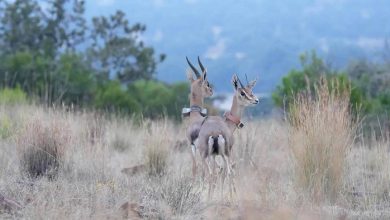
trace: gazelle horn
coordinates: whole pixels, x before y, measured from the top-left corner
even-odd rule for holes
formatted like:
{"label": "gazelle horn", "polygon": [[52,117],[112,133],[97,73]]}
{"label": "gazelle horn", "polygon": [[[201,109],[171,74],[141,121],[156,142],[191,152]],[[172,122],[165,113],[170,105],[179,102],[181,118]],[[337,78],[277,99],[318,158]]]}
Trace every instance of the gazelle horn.
{"label": "gazelle horn", "polygon": [[201,69],[202,73],[205,73],[206,71],[206,70],[202,64],[198,55],[198,63]]}
{"label": "gazelle horn", "polygon": [[197,78],[200,78],[201,76],[199,72],[191,63],[188,59],[188,57],[186,57],[187,62],[193,71]]}
{"label": "gazelle horn", "polygon": [[237,75],[237,79],[241,87],[241,88],[245,88],[244,87],[238,76]]}

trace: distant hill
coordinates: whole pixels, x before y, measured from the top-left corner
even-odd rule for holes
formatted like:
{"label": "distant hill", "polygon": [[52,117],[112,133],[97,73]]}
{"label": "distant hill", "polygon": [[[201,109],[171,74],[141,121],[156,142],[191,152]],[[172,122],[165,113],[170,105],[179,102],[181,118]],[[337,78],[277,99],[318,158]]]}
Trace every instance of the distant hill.
{"label": "distant hill", "polygon": [[390,36],[390,2],[386,0],[369,1],[363,0],[307,0],[285,1],[280,0],[272,1],[261,0],[257,1],[246,1],[222,0],[218,1],[196,0],[169,1],[165,0],[134,0],[130,1],[110,0],[87,1],[87,15],[92,16],[103,14],[110,14],[119,8],[128,14],[130,22],[140,22],[147,25],[147,30],[143,38],[148,44],[156,48],[157,52],[167,54],[167,60],[158,67],[158,78],[168,82],[181,81],[185,80],[185,70],[187,66],[185,60],[187,54],[195,63],[197,54],[201,56],[209,71],[210,80],[220,92],[231,92],[230,79],[232,73],[248,74],[249,78],[259,76],[259,84],[256,88],[256,92],[270,93],[279,82],[282,76],[287,73],[290,69],[299,67],[299,54],[314,48],[328,62],[337,67],[343,67],[350,59],[367,58],[372,60],[379,59],[383,50],[385,39]]}

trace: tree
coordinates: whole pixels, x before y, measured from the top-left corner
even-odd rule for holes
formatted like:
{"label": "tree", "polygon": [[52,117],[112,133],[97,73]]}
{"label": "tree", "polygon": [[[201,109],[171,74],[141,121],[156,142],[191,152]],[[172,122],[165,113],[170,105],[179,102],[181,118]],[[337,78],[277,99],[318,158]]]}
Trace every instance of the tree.
{"label": "tree", "polygon": [[144,46],[144,43],[140,37],[147,27],[138,23],[131,26],[122,11],[117,11],[114,15],[107,17],[102,16],[93,18],[93,26],[91,32],[92,45],[88,50],[88,55],[93,67],[99,72],[99,78],[102,80],[107,80],[113,77],[119,80],[123,84],[128,84],[138,79],[152,79],[156,68],[157,63],[163,61],[166,55],[160,55],[158,62],[154,58],[154,52],[153,48]]}
{"label": "tree", "polygon": [[75,47],[84,41],[84,35],[86,28],[85,24],[86,22],[83,16],[84,12],[84,1],[80,0],[47,0],[43,2],[49,5],[48,10],[43,10],[38,1],[30,0],[16,0],[12,2],[4,0],[0,2],[3,15],[1,18],[0,35],[2,50],[2,54],[13,54],[22,51],[27,51],[49,58],[54,59],[64,50],[75,49]]}
{"label": "tree", "polygon": [[366,107],[365,109],[366,113],[372,114],[377,116],[379,114],[386,114],[390,109],[390,69],[386,62],[382,64],[372,63],[365,60],[360,60],[356,61],[350,62],[346,71],[348,75],[353,81],[357,88],[361,90],[363,94],[366,99]]}
{"label": "tree", "polygon": [[304,54],[300,56],[302,69],[300,70],[292,70],[283,78],[281,84],[276,89],[272,95],[272,99],[277,106],[283,107],[288,107],[299,93],[306,92],[312,93],[315,89],[314,88],[315,84],[324,76],[329,82],[336,81],[328,88],[340,90],[350,89],[350,99],[351,105],[355,111],[356,110],[361,108],[366,109],[369,105],[361,88],[357,87],[349,78],[347,74],[335,71],[326,66],[322,60],[318,57],[314,51]]}
{"label": "tree", "polygon": [[111,112],[115,112],[131,114],[137,114],[141,112],[141,106],[134,97],[130,95],[124,90],[123,90],[119,81],[112,81],[99,88],[95,102],[95,107]]}
{"label": "tree", "polygon": [[[16,0],[12,1],[0,0],[0,59],[0,86],[14,88],[19,86],[31,97],[36,97],[45,104],[61,103],[74,104],[81,106],[92,104],[100,108],[118,109],[133,113],[139,111],[138,103],[132,94],[127,91],[127,86],[136,80],[144,79],[149,80],[154,77],[157,64],[163,61],[165,54],[155,59],[153,48],[145,46],[140,37],[147,27],[138,23],[130,25],[124,13],[120,11],[109,17],[97,17],[92,19],[92,26],[88,27],[84,17],[85,9],[83,0]],[[119,99],[117,101],[109,100],[115,98]]]}

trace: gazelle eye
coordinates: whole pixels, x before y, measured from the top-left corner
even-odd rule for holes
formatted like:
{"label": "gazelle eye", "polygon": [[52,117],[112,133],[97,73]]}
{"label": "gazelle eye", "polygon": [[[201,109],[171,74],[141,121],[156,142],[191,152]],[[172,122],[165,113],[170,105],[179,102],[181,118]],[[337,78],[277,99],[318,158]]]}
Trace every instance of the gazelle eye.
{"label": "gazelle eye", "polygon": [[242,95],[240,96],[245,96],[245,94],[242,90],[240,94]]}

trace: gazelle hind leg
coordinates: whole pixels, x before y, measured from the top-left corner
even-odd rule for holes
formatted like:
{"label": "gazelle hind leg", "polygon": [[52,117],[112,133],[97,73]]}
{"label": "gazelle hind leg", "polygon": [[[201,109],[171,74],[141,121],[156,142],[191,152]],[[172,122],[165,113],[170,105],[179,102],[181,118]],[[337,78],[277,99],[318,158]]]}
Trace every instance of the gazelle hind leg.
{"label": "gazelle hind leg", "polygon": [[216,172],[215,174],[216,166],[216,162],[215,157],[216,156],[212,155],[208,157],[209,165],[210,169],[209,182],[209,198],[211,198],[213,196],[215,187],[216,187]]}
{"label": "gazelle hind leg", "polygon": [[221,178],[221,201],[223,198],[223,192],[224,184],[226,176],[226,168],[228,165],[228,164],[225,158],[225,140],[222,135],[219,135],[218,138],[218,152],[221,156],[223,160],[223,168]]}
{"label": "gazelle hind leg", "polygon": [[223,200],[223,196],[224,186],[225,181],[227,172],[226,170],[227,164],[225,157],[225,155],[221,155],[221,156],[223,160],[223,165],[221,175],[221,200]]}
{"label": "gazelle hind leg", "polygon": [[206,178],[206,174],[206,170],[209,170],[209,167],[206,160],[206,157],[202,157],[204,156],[200,157],[202,158],[202,164],[201,168],[202,174],[201,182],[202,188],[201,186],[202,190],[205,186],[206,179],[207,179],[207,182],[209,178]]}
{"label": "gazelle hind leg", "polygon": [[191,156],[192,158],[192,170],[193,178],[197,177],[196,176],[197,169],[196,160],[196,148],[194,144],[191,144],[191,148],[192,152]]}
{"label": "gazelle hind leg", "polygon": [[214,140],[213,136],[210,136],[208,140],[208,159],[209,175],[209,198],[210,200],[213,194],[215,182],[215,166],[216,164],[215,157],[216,156],[212,155],[213,151]]}
{"label": "gazelle hind leg", "polygon": [[224,155],[227,163],[227,174],[229,189],[229,194],[231,199],[233,199],[233,191],[234,193],[235,194],[236,194],[236,190],[234,181],[234,177],[233,175],[231,166],[229,158],[227,155]]}

